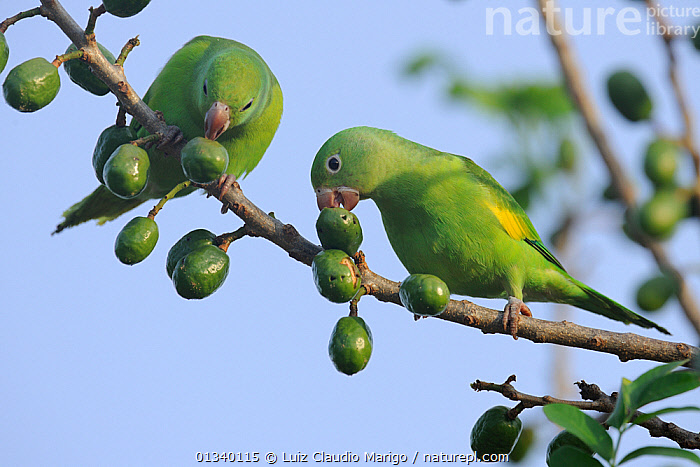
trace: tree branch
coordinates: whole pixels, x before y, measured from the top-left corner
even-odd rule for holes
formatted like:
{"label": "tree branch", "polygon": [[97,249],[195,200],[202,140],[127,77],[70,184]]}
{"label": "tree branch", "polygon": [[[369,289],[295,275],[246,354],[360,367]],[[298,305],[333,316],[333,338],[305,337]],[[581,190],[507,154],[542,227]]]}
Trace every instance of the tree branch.
{"label": "tree branch", "polygon": [[[584,120],[589,133],[608,169],[612,182],[628,212],[632,212],[636,206],[634,187],[612,149],[593,99],[582,77],[573,53],[568,44],[568,38],[562,27],[558,16],[555,12],[558,7],[554,0],[537,0],[543,17],[547,24],[548,35],[557,54],[568,89]],[[687,281],[682,273],[671,261],[664,247],[658,242],[640,232],[636,232],[639,244],[649,250],[660,269],[676,279],[678,286],[676,296],[686,316],[696,331],[700,336],[700,311],[690,290]]]}
{"label": "tree branch", "polygon": [[[579,387],[581,396],[584,401],[574,401],[558,399],[550,396],[535,396],[519,392],[510,383],[515,380],[515,376],[511,376],[505,383],[500,384],[485,382],[477,380],[469,386],[476,391],[492,391],[500,393],[508,399],[519,402],[528,408],[556,403],[560,403],[575,406],[582,410],[591,410],[606,413],[612,413],[616,404],[617,392],[607,396],[596,384],[589,384],[584,381],[574,383]],[[700,449],[700,434],[683,429],[672,423],[665,422],[658,417],[654,417],[639,424],[648,430],[652,437],[665,437],[677,443],[682,449]],[[635,417],[642,416],[643,412],[635,411]]]}
{"label": "tree branch", "polygon": [[[109,62],[100,51],[93,34],[87,35],[57,0],[41,0],[42,14],[55,23],[74,44],[86,54],[86,61],[91,65],[91,69],[95,75],[106,84],[119,101],[121,108],[134,117],[149,133],[161,135],[167,133],[167,124],[161,119],[143,102],[127,81],[123,67]],[[179,153],[186,143],[184,139],[175,144],[160,148],[169,153]]]}
{"label": "tree branch", "polygon": [[[666,362],[692,358],[700,360],[700,350],[687,344],[668,342],[644,337],[630,333],[617,333],[589,328],[566,322],[557,323],[522,316],[517,336],[539,343],[551,343],[609,353],[616,355],[623,361],[638,359]],[[152,134],[161,134],[167,131],[167,125],[138,96],[127,82],[122,67],[109,63],[99,51],[94,40],[87,37],[84,32],[56,0],[42,0],[42,14],[58,25],[77,47],[90,56],[89,62],[94,73],[107,84],[119,101],[121,108],[130,114]],[[221,201],[244,222],[246,235],[263,237],[283,249],[293,258],[310,266],[313,258],[322,248],[308,241],[290,224],[286,224],[267,214],[246,198],[236,182]],[[501,311],[482,307],[468,301],[451,300],[446,310],[438,318],[481,329],[485,333],[510,334],[502,328]],[[401,305],[398,295],[399,283],[391,281],[371,271],[360,252],[355,258],[361,273],[365,290],[379,300]],[[219,189],[211,184],[206,188],[209,194],[219,197]],[[171,149],[177,155],[185,144],[184,139]]]}
{"label": "tree branch", "polygon": [[[700,360],[700,349],[683,343],[676,343],[645,337],[631,333],[619,333],[590,328],[567,322],[554,322],[522,316],[518,329],[518,336],[536,343],[549,343],[613,354],[623,361],[641,359],[662,362],[669,362],[691,358]],[[322,248],[312,243],[299,234],[293,226],[271,217],[246,198],[236,182],[222,199],[222,203],[227,204],[230,210],[244,221],[249,235],[263,237],[288,252],[291,257],[309,266],[315,256]],[[502,311],[486,308],[465,300],[461,301],[451,300],[446,309],[438,318],[459,324],[480,329],[483,333],[511,335],[502,326]],[[399,283],[387,279],[371,271],[365,262],[363,253],[359,252],[354,256],[367,294],[372,295],[378,300],[402,306],[399,297]],[[220,193],[216,185],[207,186],[208,193],[218,198]]]}

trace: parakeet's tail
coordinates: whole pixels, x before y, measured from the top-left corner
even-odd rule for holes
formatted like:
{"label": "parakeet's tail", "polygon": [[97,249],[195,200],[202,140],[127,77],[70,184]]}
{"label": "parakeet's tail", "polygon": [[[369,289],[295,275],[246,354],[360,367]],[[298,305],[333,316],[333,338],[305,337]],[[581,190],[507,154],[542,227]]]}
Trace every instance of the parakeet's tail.
{"label": "parakeet's tail", "polygon": [[645,328],[654,328],[665,334],[671,335],[668,330],[634,312],[577,280],[571,278],[572,281],[582,289],[585,293],[584,297],[572,299],[571,304],[578,307],[607,317],[628,324],[632,323]]}
{"label": "parakeet's tail", "polygon": [[144,199],[123,199],[116,196],[109,191],[104,185],[100,185],[97,189],[81,201],[75,204],[63,213],[64,219],[56,228],[52,235],[60,232],[65,229],[93,219],[96,219],[100,225],[117,217],[143,203]]}

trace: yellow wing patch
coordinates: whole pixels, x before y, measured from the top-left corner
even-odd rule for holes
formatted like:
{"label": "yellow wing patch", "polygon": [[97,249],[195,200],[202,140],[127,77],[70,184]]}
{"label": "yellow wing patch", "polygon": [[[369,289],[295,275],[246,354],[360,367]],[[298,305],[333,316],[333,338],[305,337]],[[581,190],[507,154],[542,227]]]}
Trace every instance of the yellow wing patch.
{"label": "yellow wing patch", "polygon": [[515,216],[512,212],[506,208],[487,202],[486,205],[495,216],[510,237],[516,240],[522,240],[530,236],[530,228],[519,216]]}

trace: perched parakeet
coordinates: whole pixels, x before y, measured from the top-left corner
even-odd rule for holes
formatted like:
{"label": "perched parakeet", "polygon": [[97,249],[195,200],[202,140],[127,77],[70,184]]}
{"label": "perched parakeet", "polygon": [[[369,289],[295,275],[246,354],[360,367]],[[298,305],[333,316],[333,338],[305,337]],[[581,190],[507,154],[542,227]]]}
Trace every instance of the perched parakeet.
{"label": "perched parakeet", "polygon": [[326,141],[317,154],[311,168],[311,181],[316,192],[319,209],[344,205],[349,211],[362,199],[372,199],[380,211],[388,238],[399,259],[411,274],[426,273],[440,277],[453,293],[475,297],[509,299],[503,314],[503,327],[516,337],[519,313],[531,316],[530,310],[522,301],[532,301],[566,303],[620,321],[658,330],[668,334],[666,329],[635,313],[570,276],[543,243],[528,217],[512,196],[485,171],[468,158],[438,151],[402,138],[392,132],[368,127],[356,127],[339,132]]}
{"label": "perched parakeet", "polygon": [[[203,136],[218,141],[227,149],[230,159],[228,168],[229,182],[253,170],[262,158],[278,127],[282,112],[282,93],[276,78],[265,62],[254,50],[236,41],[199,35],[187,43],[171,57],[149,88],[143,99],[152,110],[161,112],[166,123],[180,128],[185,139]],[[92,219],[97,219],[100,224],[113,219],[150,199],[163,197],[177,184],[186,180],[179,160],[154,147],[149,149],[150,169],[148,183],[144,191],[135,198],[126,200],[116,197],[103,185],[64,213],[64,221],[57,227],[56,232]],[[131,124],[140,138],[148,134],[134,119]],[[193,190],[183,190],[178,196],[188,194]]]}

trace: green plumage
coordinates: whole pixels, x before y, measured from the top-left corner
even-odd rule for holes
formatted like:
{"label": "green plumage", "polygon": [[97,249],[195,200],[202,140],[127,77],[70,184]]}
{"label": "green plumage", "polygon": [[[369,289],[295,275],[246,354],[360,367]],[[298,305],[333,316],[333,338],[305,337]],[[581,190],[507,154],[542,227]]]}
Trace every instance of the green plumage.
{"label": "green plumage", "polygon": [[485,171],[468,158],[438,151],[404,139],[389,131],[366,127],[358,127],[339,132],[328,140],[316,155],[311,172],[311,183],[318,193],[343,187],[359,191],[360,199],[372,199],[380,210],[387,235],[396,254],[409,272],[433,274],[445,281],[452,293],[474,297],[495,298],[513,297],[526,301],[554,302],[570,304],[616,320],[669,333],[666,329],[635,313],[571,277],[544,244],[526,214],[510,194]]}
{"label": "green plumage", "polygon": [[[239,177],[245,175],[254,169],[270,144],[280,122],[282,111],[282,93],[276,78],[261,57],[252,49],[236,41],[206,36],[198,36],[191,40],[173,55],[151,85],[143,99],[152,110],[161,111],[167,124],[179,126],[186,140],[205,134],[205,115],[214,102],[221,102],[230,108],[229,128],[216,139],[227,149],[230,159],[227,173]],[[102,186],[64,213],[64,221],[57,227],[56,232],[92,219],[97,219],[101,223],[115,218],[147,200],[162,197],[176,185],[186,179],[177,157],[167,157],[162,151],[153,148],[148,151],[151,165],[148,185],[142,194],[131,200],[123,200],[112,195]],[[149,134],[135,121],[131,122],[139,137]],[[179,196],[187,194],[193,190],[184,190]]]}

